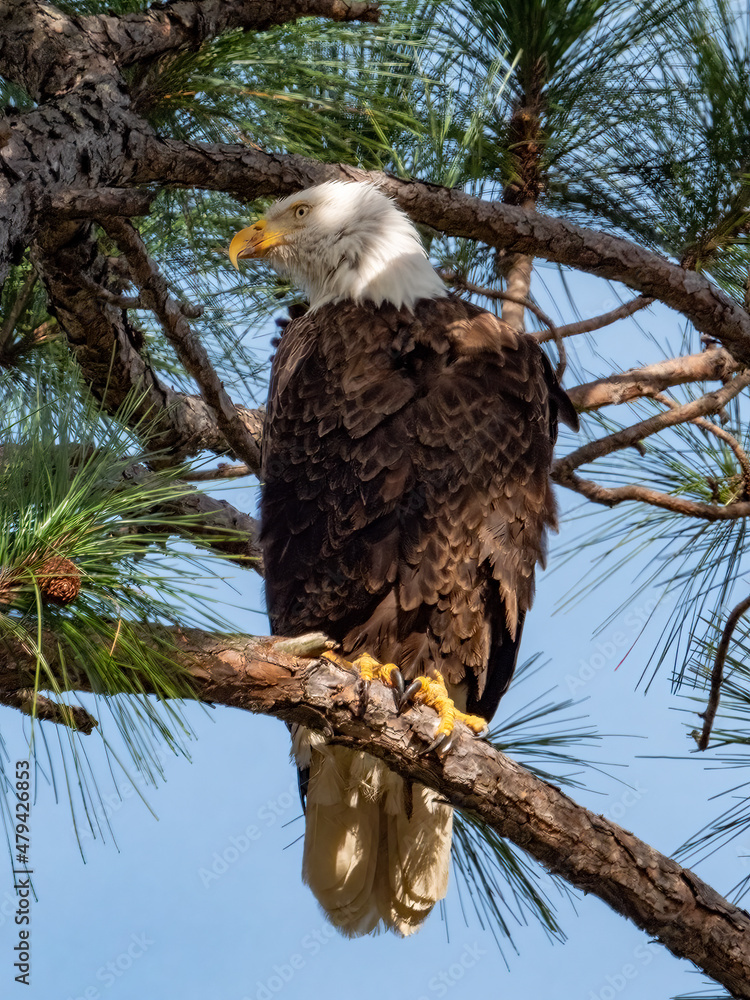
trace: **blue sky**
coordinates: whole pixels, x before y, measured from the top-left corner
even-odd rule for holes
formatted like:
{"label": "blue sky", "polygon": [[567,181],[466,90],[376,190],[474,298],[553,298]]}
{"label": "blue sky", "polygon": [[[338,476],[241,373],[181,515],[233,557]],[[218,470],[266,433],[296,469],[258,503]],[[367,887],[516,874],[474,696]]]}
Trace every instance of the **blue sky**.
{"label": "blue sky", "polygon": [[[138,998],[193,1000],[306,1000],[310,997],[415,1000],[467,995],[553,997],[559,1000],[659,1000],[700,987],[701,978],[592,896],[559,900],[559,913],[569,940],[551,944],[537,926],[520,926],[503,952],[468,907],[465,919],[454,883],[441,913],[436,911],[418,934],[406,941],[387,936],[347,941],[332,931],[300,878],[302,825],[286,729],[280,722],[235,710],[189,706],[184,710],[196,737],[189,741],[190,758],[160,753],[166,780],[155,788],[109,764],[97,735],[85,742],[103,797],[101,810],[113,829],[104,841],[83,835],[84,864],[73,827],[67,791],[38,779],[31,819],[31,854],[37,895],[31,922],[32,982],[28,987],[14,983],[15,901],[10,873],[0,876],[0,996],[36,1000],[132,1000]],[[689,751],[682,701],[671,696],[666,670],[646,695],[635,687],[662,621],[658,613],[623,664],[615,669],[660,594],[647,592],[628,604],[597,634],[596,629],[629,594],[640,561],[612,576],[591,597],[563,612],[555,609],[578,578],[597,569],[597,549],[584,550],[561,566],[554,552],[570,545],[581,525],[569,519],[551,548],[550,571],[540,576],[537,601],[525,629],[522,659],[540,651],[547,666],[508,694],[498,713],[503,718],[553,687],[555,698],[585,698],[579,710],[605,738],[580,753],[608,767],[584,775],[588,787],[572,797],[612,818],[667,854],[720,810],[707,796],[732,784],[731,777],[705,770],[698,759],[676,759]],[[229,603],[225,612],[239,632],[267,633],[258,579],[223,562],[216,594]],[[596,341],[614,367],[657,359],[656,350],[630,321],[596,335]],[[746,872],[750,846],[739,844],[699,868],[699,874],[724,892]],[[10,760],[27,757],[28,723],[10,709],[0,709],[0,727]],[[610,289],[590,279],[575,278],[581,313],[594,316],[616,304]],[[671,328],[676,349],[679,324],[664,310],[642,324],[660,333]],[[235,487],[223,494],[233,505],[251,510],[255,490]],[[555,307],[539,285],[540,304],[550,312]],[[116,747],[121,745],[105,715],[101,720]],[[567,510],[578,506],[575,496],[559,497]],[[601,372],[608,364],[590,355],[589,365]],[[554,271],[542,274],[555,295]],[[47,730],[53,750],[58,733]]]}

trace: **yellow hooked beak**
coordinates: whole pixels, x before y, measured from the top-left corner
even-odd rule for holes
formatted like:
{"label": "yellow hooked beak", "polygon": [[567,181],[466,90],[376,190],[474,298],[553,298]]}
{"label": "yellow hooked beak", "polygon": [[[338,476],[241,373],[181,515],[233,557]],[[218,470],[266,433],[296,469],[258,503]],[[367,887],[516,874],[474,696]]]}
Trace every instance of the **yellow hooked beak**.
{"label": "yellow hooked beak", "polygon": [[266,256],[271,249],[285,244],[284,231],[269,229],[265,219],[260,219],[255,224],[238,232],[233,238],[230,244],[228,254],[231,262],[236,269],[238,259],[262,258]]}

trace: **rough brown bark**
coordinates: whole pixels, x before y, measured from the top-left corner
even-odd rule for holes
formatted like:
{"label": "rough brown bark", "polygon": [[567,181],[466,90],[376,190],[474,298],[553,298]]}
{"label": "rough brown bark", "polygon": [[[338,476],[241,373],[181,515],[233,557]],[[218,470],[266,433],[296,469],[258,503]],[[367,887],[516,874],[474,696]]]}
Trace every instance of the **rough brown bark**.
{"label": "rough brown bark", "polygon": [[[72,232],[57,225],[41,231],[32,254],[32,259],[49,295],[50,308],[65,332],[70,346],[95,397],[103,402],[108,412],[115,412],[132,390],[142,395],[133,419],[151,424],[150,447],[165,453],[167,464],[176,464],[205,450],[224,455],[230,450],[215,413],[203,398],[175,391],[155,374],[140,350],[143,340],[141,332],[131,321],[126,311],[114,305],[98,292],[106,289],[111,277],[109,259],[101,254],[89,224],[83,224]],[[238,414],[258,445],[262,431],[262,412],[237,406]],[[256,472],[259,466],[257,448],[251,470]]]}
{"label": "rough brown bark", "polygon": [[699,354],[674,358],[636,369],[632,369],[568,389],[568,395],[579,412],[595,410],[607,405],[617,405],[640,397],[651,396],[673,386],[703,381],[726,380],[740,370],[740,366],[728,352],[722,349],[712,349]]}
{"label": "rough brown bark", "polygon": [[[424,748],[433,738],[436,717],[429,708],[419,707],[397,716],[391,691],[379,684],[372,684],[366,711],[361,713],[361,689],[354,674],[326,661],[298,659],[283,650],[289,641],[239,636],[223,637],[186,629],[173,636],[177,646],[176,661],[191,674],[196,696],[204,701],[266,714],[321,730],[338,743],[379,756],[395,771],[437,789],[456,806],[473,812],[548,868],[586,892],[594,894],[657,939],[676,956],[689,959],[738,998],[750,1000],[750,914],[728,902],[694,874],[612,822],[576,804],[560,790],[534,776],[464,728],[447,756],[424,755]],[[7,644],[0,668],[0,700],[33,684],[36,659],[20,647]],[[90,689],[84,677],[71,679],[79,690]]]}

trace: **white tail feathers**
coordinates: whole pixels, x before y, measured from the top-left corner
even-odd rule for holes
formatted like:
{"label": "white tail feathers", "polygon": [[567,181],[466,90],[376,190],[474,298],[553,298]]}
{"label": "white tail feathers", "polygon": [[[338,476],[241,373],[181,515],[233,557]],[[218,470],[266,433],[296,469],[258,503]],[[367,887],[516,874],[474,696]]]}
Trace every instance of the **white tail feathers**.
{"label": "white tail feathers", "polygon": [[346,935],[356,936],[388,929],[407,936],[417,930],[437,901],[447,892],[452,826],[452,809],[434,791],[416,783],[410,788],[380,761],[368,754],[325,745],[322,738],[301,729],[294,734],[294,749],[298,764],[310,767],[303,863],[303,876],[333,924]]}

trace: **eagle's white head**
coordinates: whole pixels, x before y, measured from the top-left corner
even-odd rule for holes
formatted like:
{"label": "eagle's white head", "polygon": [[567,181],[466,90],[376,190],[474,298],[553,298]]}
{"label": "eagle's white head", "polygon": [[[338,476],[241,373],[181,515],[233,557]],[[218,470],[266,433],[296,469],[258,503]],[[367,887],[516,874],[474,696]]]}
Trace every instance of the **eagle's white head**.
{"label": "eagle's white head", "polygon": [[331,181],[302,191],[273,203],[264,218],[237,234],[230,244],[229,257],[236,268],[238,259],[262,258],[304,290],[309,298],[311,309],[344,300],[371,301],[378,307],[386,302],[412,309],[419,299],[445,296],[445,287],[431,265],[414,226],[408,218],[391,200],[369,183]]}

